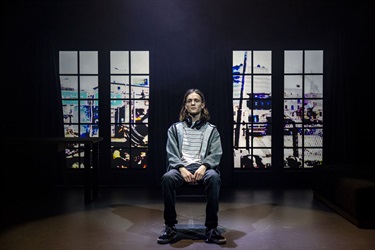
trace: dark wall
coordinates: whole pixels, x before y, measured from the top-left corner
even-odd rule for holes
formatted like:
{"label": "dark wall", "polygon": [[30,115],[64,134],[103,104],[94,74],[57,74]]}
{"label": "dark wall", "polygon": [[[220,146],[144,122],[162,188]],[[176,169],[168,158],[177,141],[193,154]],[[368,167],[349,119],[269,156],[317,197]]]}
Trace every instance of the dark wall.
{"label": "dark wall", "polygon": [[[111,50],[149,50],[151,57],[151,74],[152,78],[150,118],[150,166],[156,166],[152,172],[138,176],[149,184],[157,184],[165,163],[163,148],[166,140],[166,130],[171,123],[176,121],[182,97],[186,89],[198,86],[206,95],[213,123],[218,125],[222,135],[224,151],[223,165],[232,166],[232,121],[231,78],[231,50],[236,49],[264,49],[276,51],[287,49],[324,49],[326,69],[324,111],[324,163],[334,163],[373,164],[371,159],[373,134],[370,118],[374,107],[370,88],[374,83],[373,68],[374,48],[374,8],[371,1],[358,1],[348,4],[337,1],[287,1],[189,0],[69,1],[56,1],[27,1],[7,4],[3,18],[5,79],[3,83],[2,118],[1,127],[4,135],[31,136],[62,136],[60,98],[57,82],[57,65],[56,50],[97,50],[105,53]],[[231,184],[233,178],[232,168],[228,167],[224,171],[226,184]],[[105,182],[110,183],[112,177],[107,173],[102,173]],[[109,137],[109,132],[101,131],[103,137]],[[105,111],[106,104],[102,104],[102,115]],[[107,139],[103,146],[110,145]],[[276,99],[274,104],[282,103]]]}

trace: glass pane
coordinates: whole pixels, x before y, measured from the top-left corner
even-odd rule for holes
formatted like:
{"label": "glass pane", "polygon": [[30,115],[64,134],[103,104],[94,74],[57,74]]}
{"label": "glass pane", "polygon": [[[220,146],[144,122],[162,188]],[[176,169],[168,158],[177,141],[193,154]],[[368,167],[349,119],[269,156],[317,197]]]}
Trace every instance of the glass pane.
{"label": "glass pane", "polygon": [[[254,85],[253,87],[254,95],[263,94],[265,94],[261,97],[258,98],[267,98],[271,96],[271,76],[254,76]],[[255,95],[254,98],[256,98]]]}
{"label": "glass pane", "polygon": [[116,99],[124,99],[129,98],[129,77],[127,76],[111,76],[111,97],[109,98]]}
{"label": "glass pane", "polygon": [[75,51],[60,51],[59,56],[59,73],[62,74],[77,74],[78,72],[78,63],[77,52]]}
{"label": "glass pane", "polygon": [[[284,121],[288,122],[289,123],[294,123],[292,122],[301,123],[302,121],[304,116],[303,105],[301,99],[288,99],[284,100]],[[289,121],[286,121],[286,119],[289,119]]]}
{"label": "glass pane", "polygon": [[96,51],[80,51],[80,74],[98,74],[98,52]]}
{"label": "glass pane", "polygon": [[[285,51],[285,73],[302,74],[293,76],[289,75],[284,76],[284,98],[291,98],[289,99],[284,99],[284,168],[289,168],[293,169],[302,168],[309,168],[321,164],[322,160],[323,134],[323,100],[318,98],[323,98],[323,75],[317,75],[323,73],[323,51]],[[304,70],[299,67],[304,65]]]}
{"label": "glass pane", "polygon": [[319,100],[311,99],[307,100],[306,98],[304,108],[305,106],[305,120],[306,124],[322,124],[323,122],[323,100]]}
{"label": "glass pane", "polygon": [[305,54],[305,73],[309,74],[310,73],[323,73],[323,51],[306,51]]}
{"label": "glass pane", "polygon": [[62,100],[63,116],[64,120],[64,124],[78,123],[79,112],[78,107],[78,101],[76,100]]}
{"label": "glass pane", "polygon": [[305,93],[305,95],[304,93],[305,98],[322,98],[323,96],[323,76],[321,75],[305,75],[305,90],[304,88]]}
{"label": "glass pane", "polygon": [[132,95],[131,98],[134,99],[145,99],[149,98],[149,76],[132,76],[131,79],[131,91]]}
{"label": "glass pane", "polygon": [[304,129],[304,146],[307,147],[322,147],[323,145],[323,130],[322,128],[314,127],[308,127]]}
{"label": "glass pane", "polygon": [[284,76],[284,98],[302,98],[302,76],[295,76],[288,75]]}
{"label": "glass pane", "polygon": [[78,77],[76,76],[60,76],[61,91],[62,99],[77,99],[78,97]]}
{"label": "glass pane", "polygon": [[[248,74],[252,73],[251,68],[252,68],[251,59],[251,51],[233,51],[233,63],[232,67],[233,71],[233,74],[241,74],[245,73]],[[246,65],[245,71],[244,72],[244,67],[245,63]]]}
{"label": "glass pane", "polygon": [[130,113],[130,105],[129,100],[111,100],[111,123],[129,123],[130,121],[129,117]]}
{"label": "glass pane", "polygon": [[[264,148],[260,149],[258,148],[254,148],[253,151],[253,167],[259,169],[270,168],[271,164],[271,156],[272,156],[271,152],[271,148]],[[256,140],[255,139],[254,144],[256,144]]]}
{"label": "glass pane", "polygon": [[[236,76],[234,76],[233,89],[233,98],[241,98],[241,97],[246,99],[250,97],[251,93],[251,84],[252,86],[251,76],[239,76],[237,77],[239,78],[235,79]],[[240,82],[235,82],[236,79],[236,81],[238,80]],[[242,97],[241,94],[241,90],[242,92]]]}
{"label": "glass pane", "polygon": [[302,156],[302,149],[300,148],[296,149],[284,148],[284,168],[296,169],[304,167],[303,166],[302,158],[299,156]]}
{"label": "glass pane", "polygon": [[112,124],[111,127],[111,142],[123,143],[120,145],[124,147],[126,146],[127,148],[130,144],[130,126],[126,124]]}
{"label": "glass pane", "polygon": [[72,125],[64,124],[64,128],[65,134],[64,132],[65,137],[79,137],[79,129],[78,125]]}
{"label": "glass pane", "polygon": [[98,109],[99,111],[98,105],[98,101],[92,100],[83,100],[85,101],[80,101],[80,122],[83,123],[97,123],[98,121]]}
{"label": "glass pane", "polygon": [[292,122],[285,121],[284,130],[284,147],[294,147],[292,148],[302,147],[302,124],[296,124]]}
{"label": "glass pane", "polygon": [[115,149],[111,149],[112,158],[111,161],[111,167],[114,168],[119,168],[123,169],[130,168],[131,163],[130,158],[130,153],[129,149],[123,148],[113,148]]}
{"label": "glass pane", "polygon": [[251,155],[250,150],[242,149],[236,149],[238,150],[234,150],[234,167],[237,168],[245,168],[243,169],[249,168],[247,169],[253,168],[253,163]]}
{"label": "glass pane", "polygon": [[303,73],[302,69],[303,63],[303,55],[302,51],[285,51],[284,71],[284,73],[294,73],[299,74]]}
{"label": "glass pane", "polygon": [[81,125],[81,131],[80,137],[85,137],[83,138],[92,137],[98,137],[99,135],[99,130],[98,125],[94,124],[83,124],[85,125]]}
{"label": "glass pane", "polygon": [[133,149],[131,153],[131,167],[134,168],[140,168],[144,169],[148,167],[148,150],[146,149]]}
{"label": "glass pane", "polygon": [[149,52],[147,51],[132,51],[131,54],[131,73],[134,74],[149,74]]}
{"label": "glass pane", "polygon": [[315,166],[321,165],[322,164],[323,154],[323,149],[321,148],[305,148],[304,151],[304,167],[307,168],[312,168]]}
{"label": "glass pane", "polygon": [[272,73],[271,62],[271,51],[254,51],[254,59],[253,57],[254,65],[254,74],[270,74]]}
{"label": "glass pane", "polygon": [[143,147],[148,145],[148,124],[138,123],[136,123],[131,125],[131,132],[130,136],[131,140],[131,146],[134,147]]}
{"label": "glass pane", "polygon": [[252,145],[252,138],[250,135],[251,132],[250,125],[251,124],[243,122],[238,125],[234,125],[233,135],[234,145],[235,148],[239,147],[243,147],[250,148]]}
{"label": "glass pane", "polygon": [[129,52],[127,51],[111,51],[110,54],[110,70],[111,74],[128,74],[129,72]]}
{"label": "glass pane", "polygon": [[148,100],[140,101],[136,100],[138,101],[133,101],[134,103],[133,110],[133,114],[134,114],[136,118],[135,119],[136,123],[147,123],[148,121]]}
{"label": "glass pane", "polygon": [[[248,105],[250,106],[252,105],[248,103],[251,101],[243,101],[241,102],[237,100],[234,100],[233,103],[234,107],[233,108],[234,121],[235,123],[239,122],[240,123],[245,122],[249,122],[249,116],[251,115],[251,111],[248,106]],[[239,106],[240,102],[242,105],[242,107]]]}
{"label": "glass pane", "polygon": [[87,99],[97,99],[98,97],[98,90],[99,92],[98,83],[98,76],[80,76],[80,98]]}

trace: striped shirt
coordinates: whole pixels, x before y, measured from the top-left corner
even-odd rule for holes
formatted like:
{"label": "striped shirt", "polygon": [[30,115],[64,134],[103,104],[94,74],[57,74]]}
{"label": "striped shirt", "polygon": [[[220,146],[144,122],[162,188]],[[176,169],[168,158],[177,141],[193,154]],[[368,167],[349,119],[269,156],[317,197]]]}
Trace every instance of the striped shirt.
{"label": "striped shirt", "polygon": [[200,155],[203,138],[204,133],[206,126],[204,126],[200,129],[198,130],[194,128],[190,128],[184,125],[184,133],[182,147],[182,161],[187,165],[194,163],[201,163]]}

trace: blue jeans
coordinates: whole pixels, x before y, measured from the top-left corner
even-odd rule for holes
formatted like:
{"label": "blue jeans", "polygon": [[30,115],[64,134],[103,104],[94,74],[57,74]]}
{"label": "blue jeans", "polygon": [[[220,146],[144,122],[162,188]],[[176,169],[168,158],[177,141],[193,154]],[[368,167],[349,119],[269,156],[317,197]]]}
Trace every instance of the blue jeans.
{"label": "blue jeans", "polygon": [[[202,179],[197,183],[205,185],[205,194],[207,203],[206,206],[206,211],[205,226],[209,229],[216,228],[218,225],[218,218],[217,214],[219,210],[219,195],[221,183],[220,172],[217,170],[211,169],[207,169]],[[184,184],[184,180],[182,176],[179,171],[175,169],[171,169],[162,176],[161,181],[162,192],[164,201],[164,221],[165,225],[174,225],[178,223],[177,219],[177,215],[175,207],[176,201],[176,189]],[[186,167],[191,173],[194,173],[196,169],[201,165],[199,164],[193,164]]]}

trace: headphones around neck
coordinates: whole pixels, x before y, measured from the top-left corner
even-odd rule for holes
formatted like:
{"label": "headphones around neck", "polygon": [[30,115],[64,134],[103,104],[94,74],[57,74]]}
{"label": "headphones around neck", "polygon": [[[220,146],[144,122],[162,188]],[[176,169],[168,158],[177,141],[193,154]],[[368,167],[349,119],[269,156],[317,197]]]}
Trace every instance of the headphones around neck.
{"label": "headphones around neck", "polygon": [[194,124],[194,126],[192,120],[190,116],[187,116],[185,120],[186,123],[188,127],[194,129],[192,128],[196,128],[198,131],[205,123],[205,121],[201,120],[196,121]]}

